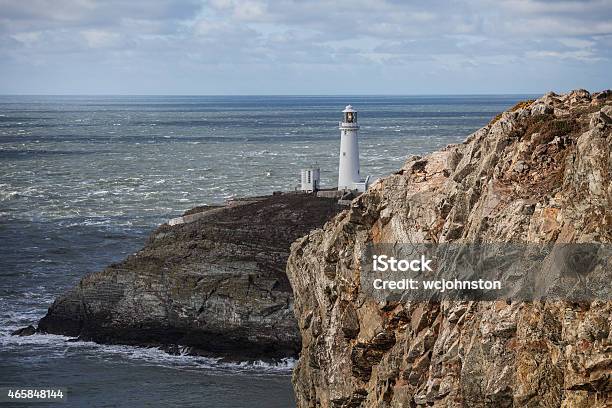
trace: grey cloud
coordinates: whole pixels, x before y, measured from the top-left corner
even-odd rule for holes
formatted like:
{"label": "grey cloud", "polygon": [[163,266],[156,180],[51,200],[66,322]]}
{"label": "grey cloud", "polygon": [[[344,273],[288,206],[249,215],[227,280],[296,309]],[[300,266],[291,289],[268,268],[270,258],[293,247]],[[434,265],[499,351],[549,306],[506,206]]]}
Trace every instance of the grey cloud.
{"label": "grey cloud", "polygon": [[[397,0],[341,0],[334,2],[319,0],[216,0],[204,1],[158,0],[54,0],[52,4],[44,0],[0,0],[0,56],[5,62],[0,74],[7,73],[5,82],[0,81],[0,91],[24,64],[58,67],[57,77],[62,77],[62,67],[72,65],[70,71],[94,66],[120,76],[139,66],[143,77],[161,74],[169,78],[168,88],[179,77],[197,77],[202,89],[210,85],[206,78],[197,74],[221,66],[226,70],[226,88],[240,87],[247,75],[257,71],[282,80],[289,74],[334,76],[349,69],[372,76],[402,70],[419,76],[437,73],[455,72],[447,78],[463,79],[461,72],[479,73],[493,77],[525,65],[557,70],[566,83],[573,83],[577,64],[593,72],[592,78],[602,78],[605,64],[610,62],[612,43],[612,4],[604,0],[584,1],[498,0],[408,2]],[[539,72],[521,80],[540,86]],[[287,92],[295,88],[295,83],[287,83]]]}

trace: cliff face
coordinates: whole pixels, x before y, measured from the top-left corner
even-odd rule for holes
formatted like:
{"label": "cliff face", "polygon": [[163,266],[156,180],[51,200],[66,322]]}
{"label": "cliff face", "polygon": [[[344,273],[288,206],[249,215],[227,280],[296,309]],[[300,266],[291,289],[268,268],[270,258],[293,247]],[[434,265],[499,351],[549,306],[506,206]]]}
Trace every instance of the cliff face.
{"label": "cliff face", "polygon": [[173,226],[164,225],[152,234],[144,248],[121,263],[111,265],[104,270],[84,277],[78,285],[56,300],[39,324],[38,331],[75,336],[99,342],[162,346],[173,352],[183,345],[191,353],[251,359],[255,358],[296,356],[301,344],[293,310],[293,299],[285,268],[291,242],[320,226],[339,211],[335,200],[299,194],[285,194],[237,206],[208,209],[196,222]]}
{"label": "cliff face", "polygon": [[368,243],[422,242],[427,243],[460,242],[612,242],[612,91],[593,94],[581,90],[562,95],[549,94],[537,100],[519,104],[467,138],[463,144],[451,146],[427,156],[410,158],[400,171],[379,181],[336,218],[293,244],[287,270],[295,295],[295,310],[302,337],[302,352],[293,378],[299,407],[517,406],[540,407],[603,407],[612,405],[612,302],[596,301],[585,304],[546,301],[529,303],[505,302],[378,303],[364,295],[360,282],[360,256]]}

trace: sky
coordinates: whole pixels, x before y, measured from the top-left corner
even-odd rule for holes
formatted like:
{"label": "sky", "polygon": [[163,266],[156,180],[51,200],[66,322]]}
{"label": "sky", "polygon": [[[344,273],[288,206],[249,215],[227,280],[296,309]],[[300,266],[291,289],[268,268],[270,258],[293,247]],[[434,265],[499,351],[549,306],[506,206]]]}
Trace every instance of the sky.
{"label": "sky", "polygon": [[563,92],[579,87],[594,91],[612,87],[612,0],[575,1],[553,0],[474,0],[470,1],[336,0],[0,0],[0,94],[194,94],[209,95],[244,94],[498,94],[502,93],[539,94],[549,91]]}

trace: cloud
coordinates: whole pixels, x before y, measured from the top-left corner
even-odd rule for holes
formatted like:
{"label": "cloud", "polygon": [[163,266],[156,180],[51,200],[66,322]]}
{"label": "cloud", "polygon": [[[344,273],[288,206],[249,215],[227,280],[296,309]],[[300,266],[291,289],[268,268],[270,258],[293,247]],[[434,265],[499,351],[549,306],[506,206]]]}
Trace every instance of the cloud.
{"label": "cloud", "polygon": [[40,40],[42,36],[41,33],[42,32],[35,31],[31,32],[19,32],[10,35],[10,37],[25,46],[30,46],[34,44]]}
{"label": "cloud", "polygon": [[579,38],[559,38],[558,41],[562,44],[570,48],[591,48],[596,45],[596,42],[592,40],[588,40]]}
{"label": "cloud", "polygon": [[101,30],[85,30],[80,33],[83,37],[90,48],[100,48],[109,47],[117,44],[121,36],[117,33]]}
{"label": "cloud", "polygon": [[587,50],[571,51],[563,51],[545,50],[540,51],[531,51],[527,53],[529,58],[550,58],[557,61],[571,59],[580,61],[589,62],[599,61],[603,59],[592,52]]}
{"label": "cloud", "polygon": [[[572,83],[576,68],[593,71],[589,78],[603,78],[603,66],[610,63],[612,42],[612,4],[605,0],[580,1],[498,0],[408,2],[399,0],[340,0],[333,2],[321,0],[55,0],[51,8],[47,0],[0,0],[0,56],[5,62],[0,72],[6,78],[0,87],[18,79],[26,60],[56,68],[58,77],[66,82],[74,75],[102,69],[119,77],[137,67],[143,71],[140,77],[127,83],[155,83],[153,76],[162,74],[168,90],[182,78],[198,79],[195,88],[205,91],[220,84],[228,90],[253,87],[252,75],[272,75],[256,82],[263,84],[298,75],[305,79],[309,74],[332,78],[344,72],[365,73],[372,84],[398,81],[375,80],[376,76],[402,70],[413,77],[431,75],[432,87],[441,82],[433,73],[446,73],[448,81],[464,79],[461,72],[492,76],[506,74],[511,67],[519,68],[529,65],[558,70],[564,83]],[[526,84],[539,84],[539,73],[535,72],[520,79]],[[305,90],[292,81],[284,84],[288,92]],[[312,84],[329,85],[322,77],[314,77]],[[221,82],[213,77],[224,77]]]}

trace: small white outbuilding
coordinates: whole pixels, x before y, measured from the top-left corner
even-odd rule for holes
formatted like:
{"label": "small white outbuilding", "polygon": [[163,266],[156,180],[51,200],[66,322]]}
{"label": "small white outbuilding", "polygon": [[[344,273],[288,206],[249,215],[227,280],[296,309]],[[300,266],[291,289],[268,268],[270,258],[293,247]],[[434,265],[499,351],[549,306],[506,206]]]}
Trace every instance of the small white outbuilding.
{"label": "small white outbuilding", "polygon": [[301,169],[301,190],[307,192],[313,192],[319,190],[320,186],[320,168],[316,167],[305,169]]}

